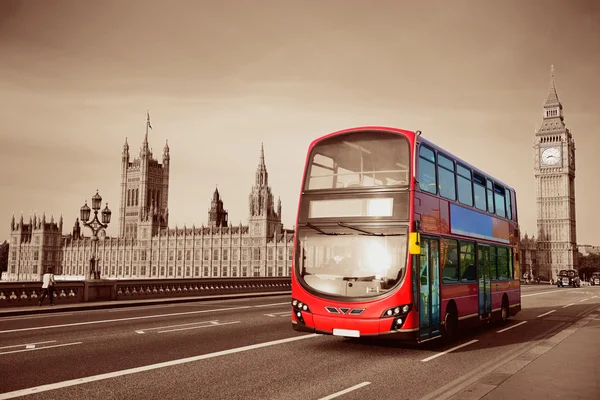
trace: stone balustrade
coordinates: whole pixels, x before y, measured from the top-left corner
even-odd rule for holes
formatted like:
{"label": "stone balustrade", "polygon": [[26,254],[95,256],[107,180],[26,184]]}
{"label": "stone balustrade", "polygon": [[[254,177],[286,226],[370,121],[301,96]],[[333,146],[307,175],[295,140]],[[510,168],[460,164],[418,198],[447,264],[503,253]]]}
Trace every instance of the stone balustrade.
{"label": "stone balustrade", "polygon": [[[54,292],[55,304],[66,304],[84,302],[120,300],[134,300],[183,297],[195,297],[224,294],[242,294],[260,292],[284,292],[291,291],[291,279],[287,277],[245,277],[243,278],[192,279],[149,279],[127,280],[61,281],[56,282]],[[40,282],[0,282],[0,308],[36,305],[43,291]],[[48,299],[43,302],[48,305]]]}

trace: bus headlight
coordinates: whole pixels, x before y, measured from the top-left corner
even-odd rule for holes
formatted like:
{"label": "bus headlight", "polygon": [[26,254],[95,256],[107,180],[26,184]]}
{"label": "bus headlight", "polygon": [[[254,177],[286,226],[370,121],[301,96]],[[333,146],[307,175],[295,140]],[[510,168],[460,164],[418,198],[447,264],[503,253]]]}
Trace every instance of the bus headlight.
{"label": "bus headlight", "polygon": [[291,306],[292,304],[293,312],[294,314],[298,322],[298,323],[305,324],[305,322],[303,318],[302,312],[306,312],[311,313],[310,309],[308,305],[296,299],[292,299]]}
{"label": "bus headlight", "polygon": [[412,304],[404,304],[406,305],[401,305],[390,308],[385,310],[381,316],[381,318],[404,316],[409,313],[412,307]]}
{"label": "bus headlight", "polygon": [[300,311],[311,312],[309,306],[306,304],[302,302],[295,299],[292,299],[292,303],[291,301],[292,306],[295,311]]}

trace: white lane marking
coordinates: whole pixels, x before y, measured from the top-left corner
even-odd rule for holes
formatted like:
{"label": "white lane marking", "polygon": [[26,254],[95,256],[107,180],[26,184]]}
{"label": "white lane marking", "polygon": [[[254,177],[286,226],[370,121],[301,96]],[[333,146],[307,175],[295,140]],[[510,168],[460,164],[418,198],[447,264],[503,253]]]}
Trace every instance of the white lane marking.
{"label": "white lane marking", "polygon": [[216,320],[214,321],[200,321],[189,323],[165,326],[160,327],[148,328],[136,330],[136,332],[140,333],[144,333],[145,331],[156,330],[171,328],[185,326],[203,324],[217,322]]}
{"label": "white lane marking", "polygon": [[[39,318],[43,318],[52,317],[56,316],[57,313],[52,313],[50,314],[38,315],[30,316],[24,315],[26,316],[10,317],[0,318],[0,322],[15,320],[23,320]],[[60,313],[61,316],[72,315],[74,314],[72,313]]]}
{"label": "white lane marking", "polygon": [[449,353],[453,351],[472,344],[477,342],[480,340],[475,339],[468,342],[439,353],[421,360],[423,362],[427,362],[431,360],[441,356]]}
{"label": "white lane marking", "polygon": [[150,309],[167,308],[179,306],[179,304],[170,304],[166,305],[144,306],[127,307],[115,309],[103,310],[99,310],[97,311],[118,312],[134,311]]}
{"label": "white lane marking", "polygon": [[187,315],[198,314],[203,313],[223,311],[245,309],[253,307],[251,306],[242,306],[238,307],[234,307],[222,309],[205,310],[201,310],[184,312],[164,314],[145,316],[128,317],[124,318],[103,320],[71,323],[55,325],[23,328],[0,331],[0,333],[7,333],[25,331],[45,329],[53,328],[85,325],[115,322],[134,320],[156,318],[172,316]]}
{"label": "white lane marking", "polygon": [[[206,324],[211,324],[209,325],[203,325],[206,326],[216,326],[228,324],[229,323],[222,323],[217,321],[219,320],[216,320],[212,321],[202,321],[190,323],[181,324],[166,326],[149,328],[139,329],[134,331],[137,333],[142,334],[148,331],[155,330],[159,330],[171,328],[178,328],[178,327],[194,325],[194,329],[197,325]],[[240,322],[242,321],[238,321],[236,322]],[[183,329],[187,329],[189,328],[185,328]]]}
{"label": "white lane marking", "polygon": [[593,296],[592,299],[595,298],[599,297],[597,296]]}
{"label": "white lane marking", "polygon": [[286,305],[290,305],[291,307],[291,303],[289,302],[286,302],[282,303],[278,303],[266,304],[256,305],[252,307],[258,307],[256,308],[262,307],[275,306]]}
{"label": "white lane marking", "polygon": [[0,394],[0,400],[7,399],[68,387],[122,376],[187,363],[251,350],[305,339],[319,337],[319,334],[308,334],[299,336],[251,345],[191,357],[154,364],[118,371],[69,380],[60,382],[33,387]]}
{"label": "white lane marking", "polygon": [[4,352],[0,352],[0,355],[10,354],[15,353],[40,350],[52,348],[81,344],[83,342],[74,342],[72,343],[61,344],[55,345],[45,346],[39,347],[29,348],[18,350],[8,351]]}
{"label": "white lane marking", "polygon": [[552,310],[550,311],[545,313],[537,316],[537,318],[539,318],[550,314],[556,311],[557,310]]}
{"label": "white lane marking", "polygon": [[570,306],[574,305],[574,303],[569,303],[571,304],[568,304],[562,307],[565,308],[566,308]]}
{"label": "white lane marking", "polygon": [[580,302],[582,302],[588,300],[588,298],[587,298],[580,300]]}
{"label": "white lane marking", "polygon": [[318,400],[329,400],[338,397],[342,395],[358,389],[368,385],[372,383],[370,382],[363,382],[361,383],[343,390],[332,394],[327,396],[320,399]]}
{"label": "white lane marking", "polygon": [[523,321],[521,322],[506,328],[502,329],[503,330],[498,330],[497,333],[502,333],[509,330],[524,324],[528,322],[529,321]]}
{"label": "white lane marking", "polygon": [[53,343],[57,341],[55,340],[52,341],[36,342],[35,343],[23,344],[6,346],[0,347],[0,349],[4,349],[17,347],[33,345],[49,343]]}
{"label": "white lane marking", "polygon": [[567,289],[562,289],[560,290],[546,291],[538,293],[529,294],[521,295],[521,297],[535,296],[540,295],[552,293],[561,292],[566,290]]}
{"label": "white lane marking", "polygon": [[156,333],[163,333],[179,331],[186,330],[202,328],[217,326],[223,325],[227,325],[232,324],[241,323],[241,321],[231,321],[233,322],[228,322],[215,324],[207,325],[195,326],[183,328],[173,329],[163,331],[159,331]]}
{"label": "white lane marking", "polygon": [[264,314],[265,316],[274,317],[279,316],[284,317],[288,315],[291,315],[291,312],[289,311],[285,311],[283,312],[279,312],[268,314]]}

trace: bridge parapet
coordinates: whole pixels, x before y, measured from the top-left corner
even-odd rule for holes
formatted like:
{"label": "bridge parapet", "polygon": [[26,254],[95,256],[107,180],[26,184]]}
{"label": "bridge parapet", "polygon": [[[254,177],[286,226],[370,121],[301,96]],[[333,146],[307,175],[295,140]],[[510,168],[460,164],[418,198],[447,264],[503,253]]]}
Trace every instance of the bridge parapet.
{"label": "bridge parapet", "polygon": [[[283,292],[291,290],[291,279],[287,277],[244,277],[246,278],[174,279],[101,280],[96,280],[87,282],[79,281],[58,281],[55,286],[54,294],[55,304],[66,304],[84,302],[121,300],[139,300],[182,297],[198,297],[225,294],[246,294],[260,292]],[[40,282],[0,282],[0,308],[6,307],[33,306],[37,304],[43,291]]]}

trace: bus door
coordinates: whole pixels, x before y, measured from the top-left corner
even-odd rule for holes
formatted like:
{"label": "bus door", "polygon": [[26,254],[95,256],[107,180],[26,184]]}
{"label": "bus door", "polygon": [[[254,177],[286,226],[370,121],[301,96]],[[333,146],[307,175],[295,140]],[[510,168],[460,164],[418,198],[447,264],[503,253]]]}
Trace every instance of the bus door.
{"label": "bus door", "polygon": [[440,291],[439,268],[439,240],[421,236],[421,250],[418,267],[420,283],[419,286],[419,292],[420,302],[419,306],[420,322],[420,339],[426,339],[440,334]]}
{"label": "bus door", "polygon": [[478,269],[477,267],[479,294],[479,311],[480,319],[482,320],[491,318],[492,301],[491,288],[490,256],[490,247],[485,245],[478,244]]}

